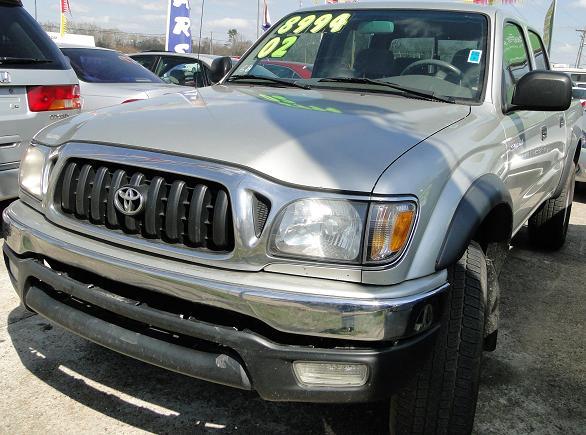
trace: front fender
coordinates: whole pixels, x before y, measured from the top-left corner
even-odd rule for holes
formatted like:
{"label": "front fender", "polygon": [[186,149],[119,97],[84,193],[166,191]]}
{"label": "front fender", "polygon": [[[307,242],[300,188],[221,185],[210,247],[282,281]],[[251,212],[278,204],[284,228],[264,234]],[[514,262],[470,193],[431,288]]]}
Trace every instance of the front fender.
{"label": "front fender", "polygon": [[[487,217],[497,206],[504,205],[512,209],[512,199],[502,180],[493,174],[486,174],[475,180],[460,201],[452,218],[436,262],[436,270],[441,270],[456,262],[464,253],[468,245],[480,226]],[[511,228],[504,228],[503,231],[510,233]]]}

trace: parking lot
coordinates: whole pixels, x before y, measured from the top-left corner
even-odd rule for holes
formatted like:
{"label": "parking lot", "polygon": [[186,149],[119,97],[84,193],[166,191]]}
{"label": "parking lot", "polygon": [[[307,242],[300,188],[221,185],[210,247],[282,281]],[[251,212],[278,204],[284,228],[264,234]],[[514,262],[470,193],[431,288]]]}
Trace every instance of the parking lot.
{"label": "parking lot", "polygon": [[[21,308],[9,282],[5,269],[0,267],[0,385],[1,433],[127,433],[150,432],[272,433],[335,434],[384,432],[387,421],[376,412],[378,404],[356,406],[265,403],[253,393],[230,389],[181,376],[120,355],[69,334]],[[498,350],[485,356],[475,431],[480,434],[498,433],[567,434],[586,433],[586,306],[584,299],[586,288],[586,194],[583,190],[576,196],[567,245],[557,253],[530,251],[524,230],[517,236],[501,278],[502,300],[500,336]]]}

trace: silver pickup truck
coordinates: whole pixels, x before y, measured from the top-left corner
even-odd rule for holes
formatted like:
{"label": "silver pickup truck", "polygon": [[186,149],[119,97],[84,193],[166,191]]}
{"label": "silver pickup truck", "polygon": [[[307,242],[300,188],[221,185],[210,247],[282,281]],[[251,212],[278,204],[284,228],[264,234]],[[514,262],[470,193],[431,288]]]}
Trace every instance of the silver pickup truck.
{"label": "silver pickup truck", "polygon": [[[511,239],[527,222],[530,238],[540,248],[557,249],[564,244],[572,202],[576,163],[584,143],[579,102],[571,100],[571,81],[567,75],[551,72],[540,35],[517,18],[489,8],[458,4],[377,2],[304,9],[282,19],[256,43],[231,71],[229,59],[216,59],[211,73],[222,81],[212,87],[85,114],[52,126],[37,134],[22,163],[20,199],[4,211],[4,260],[15,288],[26,307],[74,333],[119,352],[189,376],[256,392],[266,400],[346,403],[390,399],[390,428],[393,433],[470,433],[474,421],[482,352],[496,347],[499,305],[498,275]],[[283,78],[262,65],[277,60],[280,65],[303,63],[311,78]]]}

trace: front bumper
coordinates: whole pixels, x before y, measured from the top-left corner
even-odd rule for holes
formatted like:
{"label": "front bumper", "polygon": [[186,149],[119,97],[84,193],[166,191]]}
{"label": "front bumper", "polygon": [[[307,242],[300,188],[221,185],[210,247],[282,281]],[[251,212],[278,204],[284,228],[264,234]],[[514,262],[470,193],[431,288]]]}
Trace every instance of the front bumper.
{"label": "front bumper", "polygon": [[0,201],[16,198],[18,195],[18,172],[19,174],[18,164],[10,165],[10,169],[3,169],[2,166],[6,167],[6,165],[0,165]]}
{"label": "front bumper", "polygon": [[380,341],[404,338],[412,334],[413,321],[423,306],[439,297],[447,288],[445,272],[391,286],[378,286],[265,272],[229,271],[189,264],[114,246],[61,228],[46,220],[43,215],[17,200],[4,211],[5,243],[18,255],[44,257],[90,272],[98,271],[103,277],[137,287],[147,289],[185,300],[237,312],[259,320],[280,332],[322,337],[370,341]]}
{"label": "front bumper", "polygon": [[[438,327],[438,320],[427,317],[425,326],[421,326],[421,314],[430,306],[435,314],[441,312],[445,285],[418,294],[391,299],[377,298],[372,289],[365,285],[359,298],[343,296],[357,290],[358,285],[317,279],[258,272],[252,273],[212,270],[179,264],[169,260],[126,251],[61,229],[46,221],[40,213],[17,201],[4,212],[4,259],[14,286],[25,305],[50,320],[81,336],[114,350],[159,366],[198,378],[244,389],[254,389],[266,400],[326,402],[361,402],[387,398],[418,369],[431,347]],[[351,363],[366,364],[369,374],[367,384],[357,387],[306,387],[299,383],[292,368],[294,361]]]}

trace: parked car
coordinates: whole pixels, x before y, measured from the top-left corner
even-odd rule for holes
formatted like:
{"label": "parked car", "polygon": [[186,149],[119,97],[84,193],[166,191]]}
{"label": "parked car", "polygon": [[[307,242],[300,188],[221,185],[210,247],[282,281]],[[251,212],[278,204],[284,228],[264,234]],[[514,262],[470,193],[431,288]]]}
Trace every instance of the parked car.
{"label": "parked car", "polygon": [[166,83],[125,54],[109,49],[94,47],[84,47],[65,44],[59,44],[61,50],[68,58],[79,79],[83,101],[82,111],[91,111],[105,107],[151,98],[180,91],[177,87]]}
{"label": "parked car", "polygon": [[288,62],[270,59],[262,61],[262,66],[277,76],[277,77],[289,79],[306,79],[311,78],[312,70],[312,66],[301,62]]}
{"label": "parked car", "polygon": [[0,201],[17,197],[19,163],[23,153],[33,137],[40,129],[57,120],[64,119],[79,113],[80,101],[78,81],[73,71],[55,45],[37,23],[26,11],[20,1],[0,0]]}
{"label": "parked car", "polygon": [[[576,181],[582,183],[586,183],[586,141],[583,141],[583,147],[578,164],[577,170]],[[583,108],[586,109],[586,88],[576,87],[573,90],[573,97],[578,100],[579,100]],[[584,112],[583,117],[582,125],[584,130],[586,131],[586,112]]]}
{"label": "parked car", "polygon": [[210,77],[210,69],[214,60],[219,58],[220,56],[209,55],[205,54],[188,54],[168,52],[145,52],[130,55],[130,57],[155,74],[167,83],[186,86],[205,87],[214,84]]}
{"label": "parked car", "polygon": [[[6,239],[3,254],[15,289],[26,306],[69,331],[124,354],[197,378],[257,392],[265,400],[352,403],[389,399],[392,433],[472,433],[483,351],[496,349],[500,300],[498,278],[511,238],[528,222],[529,236],[534,245],[555,250],[564,244],[572,205],[574,181],[583,138],[581,105],[571,98],[571,79],[552,71],[539,33],[505,11],[469,4],[381,2],[314,7],[286,16],[257,41],[232,71],[230,58],[215,61],[210,76],[220,84],[201,89],[190,97],[176,94],[80,116],[39,133],[25,156],[21,197],[4,212]],[[311,79],[286,79],[265,76],[264,59],[313,64]]]}
{"label": "parked car", "polygon": [[570,68],[566,66],[557,66],[552,69],[558,71],[563,72],[569,75],[574,83],[575,86],[582,88],[586,87],[586,69],[582,68]]}

